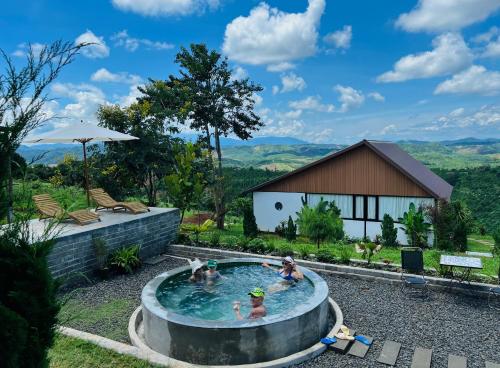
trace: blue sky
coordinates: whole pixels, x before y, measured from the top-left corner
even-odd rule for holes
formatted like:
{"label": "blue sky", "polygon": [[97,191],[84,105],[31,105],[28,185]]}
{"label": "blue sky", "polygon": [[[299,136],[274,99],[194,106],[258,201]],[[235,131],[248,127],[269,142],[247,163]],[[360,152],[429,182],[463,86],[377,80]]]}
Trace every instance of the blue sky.
{"label": "blue sky", "polygon": [[500,0],[430,0],[410,1],[270,0],[265,2],[250,0],[96,0],[87,1],[20,0],[4,4],[0,16],[0,47],[19,63],[23,62],[27,42],[36,47],[60,39],[77,42],[96,42],[65,70],[50,91],[53,100],[46,108],[46,114],[59,117],[43,127],[45,131],[80,120],[96,122],[95,111],[100,104],[130,104],[138,94],[136,87],[149,78],[158,79],[178,72],[173,60],[180,46],[203,42],[227,56],[237,78],[247,77],[263,86],[265,90],[257,96],[257,111],[266,125],[257,135],[291,136],[318,143],[351,143],[364,138],[391,140],[413,139],[436,140],[470,137],[500,137],[500,27]]}

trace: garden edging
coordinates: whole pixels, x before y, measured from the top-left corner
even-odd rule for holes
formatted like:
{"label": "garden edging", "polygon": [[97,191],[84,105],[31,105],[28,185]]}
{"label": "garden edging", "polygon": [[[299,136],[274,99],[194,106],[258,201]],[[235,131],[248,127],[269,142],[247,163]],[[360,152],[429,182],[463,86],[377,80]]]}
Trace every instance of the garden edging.
{"label": "garden edging", "polygon": [[[357,267],[347,265],[333,264],[297,259],[297,264],[317,271],[337,274],[342,276],[375,280],[390,283],[397,284],[401,283],[401,273],[395,272]],[[228,258],[253,257],[265,259],[280,259],[280,257],[275,256],[243,252],[212,248],[206,248],[183,245],[175,245],[171,244],[166,248],[167,254],[191,259],[196,257],[205,260],[212,258]],[[476,295],[486,297],[490,289],[496,285],[476,282],[462,283],[448,279],[430,276],[426,276],[429,288],[444,291],[450,291]]]}

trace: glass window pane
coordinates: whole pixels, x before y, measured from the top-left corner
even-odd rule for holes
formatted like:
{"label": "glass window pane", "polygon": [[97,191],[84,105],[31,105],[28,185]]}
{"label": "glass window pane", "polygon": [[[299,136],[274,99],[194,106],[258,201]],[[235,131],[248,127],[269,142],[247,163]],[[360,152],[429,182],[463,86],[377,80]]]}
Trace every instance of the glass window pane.
{"label": "glass window pane", "polygon": [[376,197],[370,196],[369,195],[367,206],[368,204],[367,213],[367,218],[370,219],[376,219]]}
{"label": "glass window pane", "polygon": [[356,218],[364,218],[364,196],[356,196]]}
{"label": "glass window pane", "polygon": [[337,207],[340,209],[342,218],[353,218],[353,197],[350,195],[340,195],[332,194],[334,195],[322,194],[308,194],[308,203],[312,208],[319,202],[322,197],[326,201],[334,201]]}

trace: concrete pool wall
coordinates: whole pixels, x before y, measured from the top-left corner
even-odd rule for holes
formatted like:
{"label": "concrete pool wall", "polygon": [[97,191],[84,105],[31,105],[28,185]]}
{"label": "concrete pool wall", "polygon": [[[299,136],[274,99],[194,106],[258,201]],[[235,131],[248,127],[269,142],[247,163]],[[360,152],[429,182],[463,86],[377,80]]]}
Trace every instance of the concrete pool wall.
{"label": "concrete pool wall", "polygon": [[[256,320],[230,321],[212,321],[196,319],[171,312],[161,305],[156,296],[157,289],[166,279],[189,270],[188,266],[175,269],[157,276],[144,287],[142,294],[142,313],[145,343],[153,350],[169,357],[191,363],[209,365],[228,365],[258,363],[278,359],[306,349],[314,345],[328,332],[329,316],[328,288],[325,281],[315,273],[302,267],[305,276],[314,286],[314,294],[307,300],[298,302],[294,307],[287,311]],[[219,264],[236,263],[249,263],[260,264],[263,260],[255,258],[221,260]],[[280,267],[280,263],[273,260],[269,262]]]}

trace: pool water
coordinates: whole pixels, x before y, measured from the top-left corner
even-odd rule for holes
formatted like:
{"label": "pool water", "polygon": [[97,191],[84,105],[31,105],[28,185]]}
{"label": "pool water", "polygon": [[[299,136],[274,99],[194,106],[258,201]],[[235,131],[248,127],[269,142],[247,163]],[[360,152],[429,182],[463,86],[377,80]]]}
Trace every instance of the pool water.
{"label": "pool water", "polygon": [[[290,310],[313,295],[314,285],[306,278],[289,286],[275,273],[279,270],[274,271],[263,267],[259,264],[247,264],[220,267],[218,270],[222,276],[222,280],[213,285],[189,283],[190,272],[183,273],[176,277],[167,280],[160,285],[157,291],[157,298],[162,305],[169,310],[179,314],[204,320],[225,321],[236,319],[233,307],[235,301],[241,301],[241,313],[245,318],[251,310],[249,291],[256,287],[262,287],[266,292],[264,303],[268,315],[277,314]],[[270,292],[268,287],[279,290]]]}

